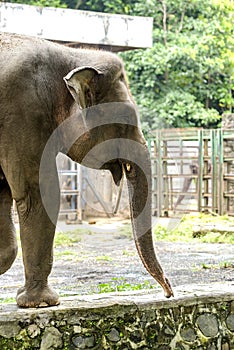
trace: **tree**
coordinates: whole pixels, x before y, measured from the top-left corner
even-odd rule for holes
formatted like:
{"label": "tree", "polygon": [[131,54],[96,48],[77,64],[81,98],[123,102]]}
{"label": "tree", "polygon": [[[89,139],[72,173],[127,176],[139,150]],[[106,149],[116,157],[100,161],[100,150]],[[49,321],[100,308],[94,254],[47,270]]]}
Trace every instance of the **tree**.
{"label": "tree", "polygon": [[136,50],[121,54],[125,62],[132,91],[139,107],[144,124],[150,128],[163,127],[179,127],[194,126],[213,127],[218,125],[224,112],[232,112],[234,107],[234,4],[233,0],[99,0],[24,0],[25,3],[46,6],[65,6],[87,10],[145,16],[150,16],[154,18],[153,41],[153,47],[145,50]]}
{"label": "tree", "polygon": [[234,87],[233,22],[233,14],[234,6],[232,1],[228,1],[174,0],[148,0],[144,2],[138,3],[135,9],[137,14],[150,15],[154,17],[154,43],[152,49],[131,52],[123,54],[124,59],[127,63],[127,68],[131,85],[144,120],[149,124],[150,128],[171,126],[175,127],[196,126],[212,127],[217,125],[221,118],[222,113],[227,110],[231,111],[234,105],[233,92]]}
{"label": "tree", "polygon": [[67,7],[63,0],[10,0],[7,2],[16,3],[24,3],[24,4],[37,6],[44,7],[53,7],[57,8],[62,7]]}

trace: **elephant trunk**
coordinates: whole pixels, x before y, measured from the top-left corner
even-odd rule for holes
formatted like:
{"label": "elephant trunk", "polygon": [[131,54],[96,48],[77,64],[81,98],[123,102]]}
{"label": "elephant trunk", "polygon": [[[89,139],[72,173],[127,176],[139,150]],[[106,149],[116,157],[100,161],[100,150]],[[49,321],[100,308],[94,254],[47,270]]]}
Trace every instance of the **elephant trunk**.
{"label": "elephant trunk", "polygon": [[144,155],[141,155],[141,166],[134,163],[128,163],[124,165],[124,168],[127,179],[128,185],[130,206],[133,234],[138,253],[146,269],[162,287],[167,298],[173,296],[173,292],[170,283],[167,278],[166,278],[155,253],[152,236],[151,205],[151,166],[149,154],[147,149],[145,146]]}

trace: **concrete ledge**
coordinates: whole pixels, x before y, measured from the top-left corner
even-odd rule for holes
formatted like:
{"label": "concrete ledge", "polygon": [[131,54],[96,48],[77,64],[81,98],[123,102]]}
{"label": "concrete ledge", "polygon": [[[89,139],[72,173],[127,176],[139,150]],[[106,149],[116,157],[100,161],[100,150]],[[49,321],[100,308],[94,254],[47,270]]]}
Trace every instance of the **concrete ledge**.
{"label": "concrete ledge", "polygon": [[234,286],[230,284],[215,284],[207,286],[188,286],[177,288],[175,297],[168,300],[162,297],[162,293],[155,291],[147,291],[115,293],[83,296],[71,299],[62,299],[60,306],[42,309],[19,309],[15,304],[5,304],[0,307],[0,350],[19,349],[38,349],[42,350],[53,349],[146,349],[172,350],[179,349],[189,350],[194,349],[223,350],[234,350]]}
{"label": "concrete ledge", "polygon": [[148,17],[132,16],[109,14],[94,12],[57,8],[39,7],[14,3],[0,2],[0,31],[35,36],[55,41],[64,42],[71,46],[75,46],[78,44],[83,44],[112,48],[112,51],[125,50],[132,48],[146,48],[152,46],[152,35],[153,19]]}

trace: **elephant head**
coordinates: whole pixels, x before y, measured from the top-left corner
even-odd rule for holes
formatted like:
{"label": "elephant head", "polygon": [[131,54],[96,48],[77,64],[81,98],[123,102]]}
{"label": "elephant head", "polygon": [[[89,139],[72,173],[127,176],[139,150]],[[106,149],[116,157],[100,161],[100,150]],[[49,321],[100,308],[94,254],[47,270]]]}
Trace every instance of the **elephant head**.
{"label": "elephant head", "polygon": [[67,146],[67,154],[74,160],[89,167],[107,169],[111,171],[114,181],[118,185],[125,171],[128,183],[132,225],[135,242],[140,257],[145,267],[164,289],[165,297],[174,295],[169,282],[165,276],[155,254],[152,237],[151,222],[151,164],[149,152],[145,140],[141,131],[137,109],[128,87],[122,61],[115,56],[111,56],[111,63],[108,70],[104,68],[108,64],[90,65],[74,69],[64,77],[67,88],[74,99],[73,110],[74,119],[68,130],[74,134],[69,138],[76,141]]}

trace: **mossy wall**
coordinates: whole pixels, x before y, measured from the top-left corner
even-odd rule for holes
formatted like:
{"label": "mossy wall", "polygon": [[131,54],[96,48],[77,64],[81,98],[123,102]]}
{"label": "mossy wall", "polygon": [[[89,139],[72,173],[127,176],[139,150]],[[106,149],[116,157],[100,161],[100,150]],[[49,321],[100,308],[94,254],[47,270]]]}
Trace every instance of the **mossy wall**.
{"label": "mossy wall", "polygon": [[146,291],[127,293],[94,295],[78,297],[72,300],[62,299],[61,306],[41,309],[20,309],[14,304],[1,305],[0,312],[0,350],[29,349],[51,350],[56,349],[101,349],[120,349],[125,350],[129,349],[188,350],[194,349],[199,350],[203,349],[210,350],[234,350],[234,286],[224,284],[214,285],[201,287],[187,286],[183,289],[176,289],[176,296],[172,299],[167,300],[155,291]]}

